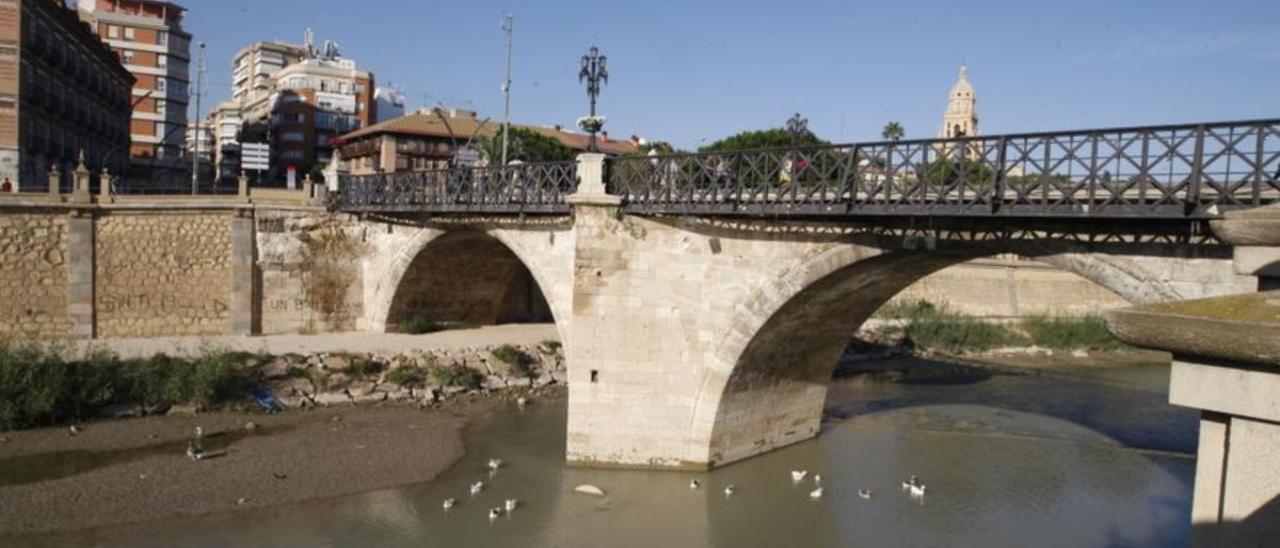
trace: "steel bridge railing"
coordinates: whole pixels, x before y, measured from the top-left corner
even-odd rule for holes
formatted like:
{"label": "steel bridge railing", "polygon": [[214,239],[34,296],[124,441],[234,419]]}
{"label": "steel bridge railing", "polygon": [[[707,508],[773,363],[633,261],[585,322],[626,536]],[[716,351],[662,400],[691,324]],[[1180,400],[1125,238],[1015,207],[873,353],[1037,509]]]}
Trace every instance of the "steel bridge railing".
{"label": "steel bridge railing", "polygon": [[351,212],[450,212],[483,213],[560,213],[569,211],[566,198],[577,186],[576,161],[520,164],[498,167],[448,169],[341,177],[334,207],[339,210]]}
{"label": "steel bridge railing", "polygon": [[861,215],[1160,218],[1215,218],[1225,211],[1280,202],[1280,120],[1251,121],[1018,134],[951,139],[901,141],[612,159],[608,172],[609,191],[622,197],[626,211],[639,214],[817,216]]}

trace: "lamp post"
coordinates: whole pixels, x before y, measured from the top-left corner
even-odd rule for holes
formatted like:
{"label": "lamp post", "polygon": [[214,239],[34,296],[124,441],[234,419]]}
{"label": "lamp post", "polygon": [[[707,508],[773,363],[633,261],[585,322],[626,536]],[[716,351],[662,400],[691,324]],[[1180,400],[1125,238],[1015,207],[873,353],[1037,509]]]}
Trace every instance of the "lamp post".
{"label": "lamp post", "polygon": [[606,62],[607,58],[600,54],[597,47],[592,46],[587,54],[581,58],[581,66],[579,76],[580,82],[587,82],[587,91],[590,101],[590,115],[586,118],[579,120],[579,126],[590,133],[588,152],[597,152],[596,135],[601,129],[604,122],[603,118],[596,116],[596,103],[603,84],[607,83],[608,75]]}

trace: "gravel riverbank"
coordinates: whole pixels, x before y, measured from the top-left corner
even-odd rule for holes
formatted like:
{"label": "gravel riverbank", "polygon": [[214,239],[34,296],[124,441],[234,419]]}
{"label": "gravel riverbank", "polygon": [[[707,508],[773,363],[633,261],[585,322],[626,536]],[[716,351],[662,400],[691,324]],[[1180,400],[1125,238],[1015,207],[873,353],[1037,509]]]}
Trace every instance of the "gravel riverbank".
{"label": "gravel riverbank", "polygon": [[[11,432],[0,435],[0,545],[22,544],[22,536],[93,528],[178,517],[241,511],[430,481],[464,455],[463,430],[468,422],[509,404],[515,395],[463,395],[426,410],[407,405],[338,406],[270,415],[251,413],[214,413],[195,416],[161,416],[89,423],[73,436],[66,427]],[[197,424],[203,428],[210,457],[196,462],[185,455],[185,446]],[[557,389],[544,389],[538,397],[556,398]]]}

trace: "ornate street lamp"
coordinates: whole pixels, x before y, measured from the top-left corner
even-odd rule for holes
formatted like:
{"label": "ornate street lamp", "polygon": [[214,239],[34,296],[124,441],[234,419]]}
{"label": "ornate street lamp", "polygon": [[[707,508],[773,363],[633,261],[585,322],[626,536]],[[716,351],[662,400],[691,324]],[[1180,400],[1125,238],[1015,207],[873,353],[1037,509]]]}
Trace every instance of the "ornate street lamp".
{"label": "ornate street lamp", "polygon": [[588,152],[597,152],[596,135],[602,128],[605,121],[605,117],[596,115],[596,103],[603,84],[607,83],[608,75],[606,63],[608,58],[600,54],[597,47],[592,46],[587,54],[581,58],[581,67],[579,75],[580,82],[587,82],[587,91],[590,101],[590,116],[578,119],[578,126],[590,134]]}

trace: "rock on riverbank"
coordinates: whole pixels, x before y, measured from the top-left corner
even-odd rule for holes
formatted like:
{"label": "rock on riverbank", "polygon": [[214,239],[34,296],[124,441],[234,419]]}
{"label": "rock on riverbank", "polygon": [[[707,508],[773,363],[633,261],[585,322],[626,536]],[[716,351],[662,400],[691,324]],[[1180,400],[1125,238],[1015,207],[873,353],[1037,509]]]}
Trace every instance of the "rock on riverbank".
{"label": "rock on riverbank", "polygon": [[532,389],[565,384],[567,371],[559,343],[548,341],[534,345],[504,345],[432,350],[411,350],[399,353],[331,353],[297,354],[259,358],[252,364],[268,389],[289,408],[300,408],[385,402],[402,402],[432,405],[459,394],[490,394],[509,389]]}

